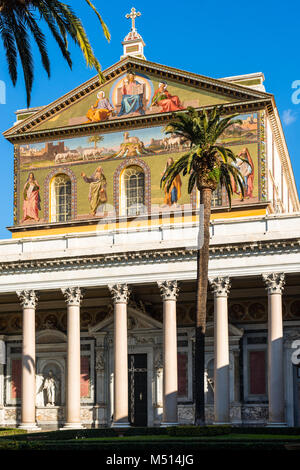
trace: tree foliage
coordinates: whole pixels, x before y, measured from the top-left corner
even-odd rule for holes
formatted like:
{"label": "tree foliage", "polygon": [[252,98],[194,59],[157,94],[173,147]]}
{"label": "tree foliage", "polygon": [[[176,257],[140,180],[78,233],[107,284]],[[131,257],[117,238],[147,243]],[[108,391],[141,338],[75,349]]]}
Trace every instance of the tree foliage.
{"label": "tree foliage", "polygon": [[[72,7],[57,0],[0,0],[0,36],[2,40],[8,65],[9,74],[13,84],[16,84],[18,76],[18,59],[20,59],[24,76],[28,106],[30,105],[34,74],[34,61],[32,53],[31,38],[36,43],[41,57],[42,65],[50,78],[50,61],[47,50],[46,35],[42,28],[47,25],[69,67],[72,68],[72,61],[68,44],[68,36],[80,47],[87,65],[97,70],[101,83],[104,79],[100,64],[95,56],[86,32],[80,19],[73,11]],[[105,36],[108,41],[110,40],[110,33],[100,14],[90,0],[82,0],[94,11],[99,20]]]}

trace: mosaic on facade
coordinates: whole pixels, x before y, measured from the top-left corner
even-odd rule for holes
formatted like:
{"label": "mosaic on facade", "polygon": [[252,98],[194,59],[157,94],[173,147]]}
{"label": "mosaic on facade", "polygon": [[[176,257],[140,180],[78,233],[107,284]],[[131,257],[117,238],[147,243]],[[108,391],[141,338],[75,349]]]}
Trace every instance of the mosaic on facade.
{"label": "mosaic on facade", "polygon": [[[187,179],[178,174],[168,192],[161,187],[161,180],[168,166],[183,155],[189,148],[190,142],[183,138],[173,135],[166,135],[162,126],[112,133],[106,133],[57,141],[41,142],[20,145],[17,151],[19,155],[19,222],[30,223],[54,221],[51,210],[60,200],[54,200],[51,194],[55,188],[53,181],[61,182],[62,190],[72,201],[67,220],[81,219],[106,215],[130,215],[124,206],[122,199],[125,191],[129,192],[133,181],[140,180],[139,198],[136,203],[140,205],[139,214],[164,212],[175,209],[193,209],[194,203],[187,190]],[[244,178],[244,197],[233,182],[234,200],[239,203],[256,203],[259,199],[259,166],[258,113],[239,116],[241,122],[237,120],[223,137],[221,143],[232,148],[238,158],[235,164],[240,170]]]}

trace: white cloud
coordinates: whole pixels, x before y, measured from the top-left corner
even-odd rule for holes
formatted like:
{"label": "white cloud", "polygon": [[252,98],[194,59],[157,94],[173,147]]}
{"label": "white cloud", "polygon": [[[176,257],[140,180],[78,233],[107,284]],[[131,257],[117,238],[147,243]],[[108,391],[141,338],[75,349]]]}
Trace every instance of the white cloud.
{"label": "white cloud", "polygon": [[294,112],[290,109],[286,110],[284,110],[283,113],[282,117],[283,123],[287,126],[291,124],[296,121],[297,117],[297,113]]}

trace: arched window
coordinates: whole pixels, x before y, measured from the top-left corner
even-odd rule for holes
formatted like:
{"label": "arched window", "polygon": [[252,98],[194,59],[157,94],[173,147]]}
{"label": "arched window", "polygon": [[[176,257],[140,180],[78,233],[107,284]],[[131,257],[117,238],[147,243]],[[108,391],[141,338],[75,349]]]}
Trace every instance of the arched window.
{"label": "arched window", "polygon": [[71,189],[72,187],[71,180],[69,176],[65,174],[58,174],[52,179],[50,188],[51,194],[51,222],[63,222],[67,221],[71,219],[72,205]]}
{"label": "arched window", "polygon": [[121,211],[123,215],[131,216],[135,216],[143,214],[146,210],[145,203],[145,175],[143,170],[140,166],[136,165],[132,165],[124,169],[124,170],[121,176]]}

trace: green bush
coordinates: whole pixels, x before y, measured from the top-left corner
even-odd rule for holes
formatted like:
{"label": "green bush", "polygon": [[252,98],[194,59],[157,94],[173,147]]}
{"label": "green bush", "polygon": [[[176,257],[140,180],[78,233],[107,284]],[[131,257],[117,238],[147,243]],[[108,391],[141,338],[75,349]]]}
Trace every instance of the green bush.
{"label": "green bush", "polygon": [[0,428],[0,437],[5,436],[9,436],[18,435],[27,434],[27,432],[26,430],[11,428]]}
{"label": "green bush", "polygon": [[168,428],[167,427],[168,435],[173,436],[184,436],[188,437],[188,436],[192,437],[197,436],[215,436],[229,434],[232,432],[232,427],[228,425],[229,426],[223,425],[212,425],[210,426],[176,426]]}
{"label": "green bush", "polygon": [[254,426],[237,426],[231,428],[233,433],[236,434],[253,434],[276,435],[300,435],[300,428],[298,427],[274,427],[262,426],[258,427]]}
{"label": "green bush", "polygon": [[[32,434],[25,432],[26,436],[22,435],[15,435],[14,438],[19,441],[22,440],[31,441],[29,440],[38,441],[65,441],[77,439],[82,440],[86,438],[112,438],[122,436],[129,436],[162,435],[167,435],[167,428],[153,427],[134,427],[130,428],[103,428],[93,429],[71,430],[56,431],[40,432]],[[7,438],[4,434],[2,439],[10,439],[11,434],[7,434]]]}

